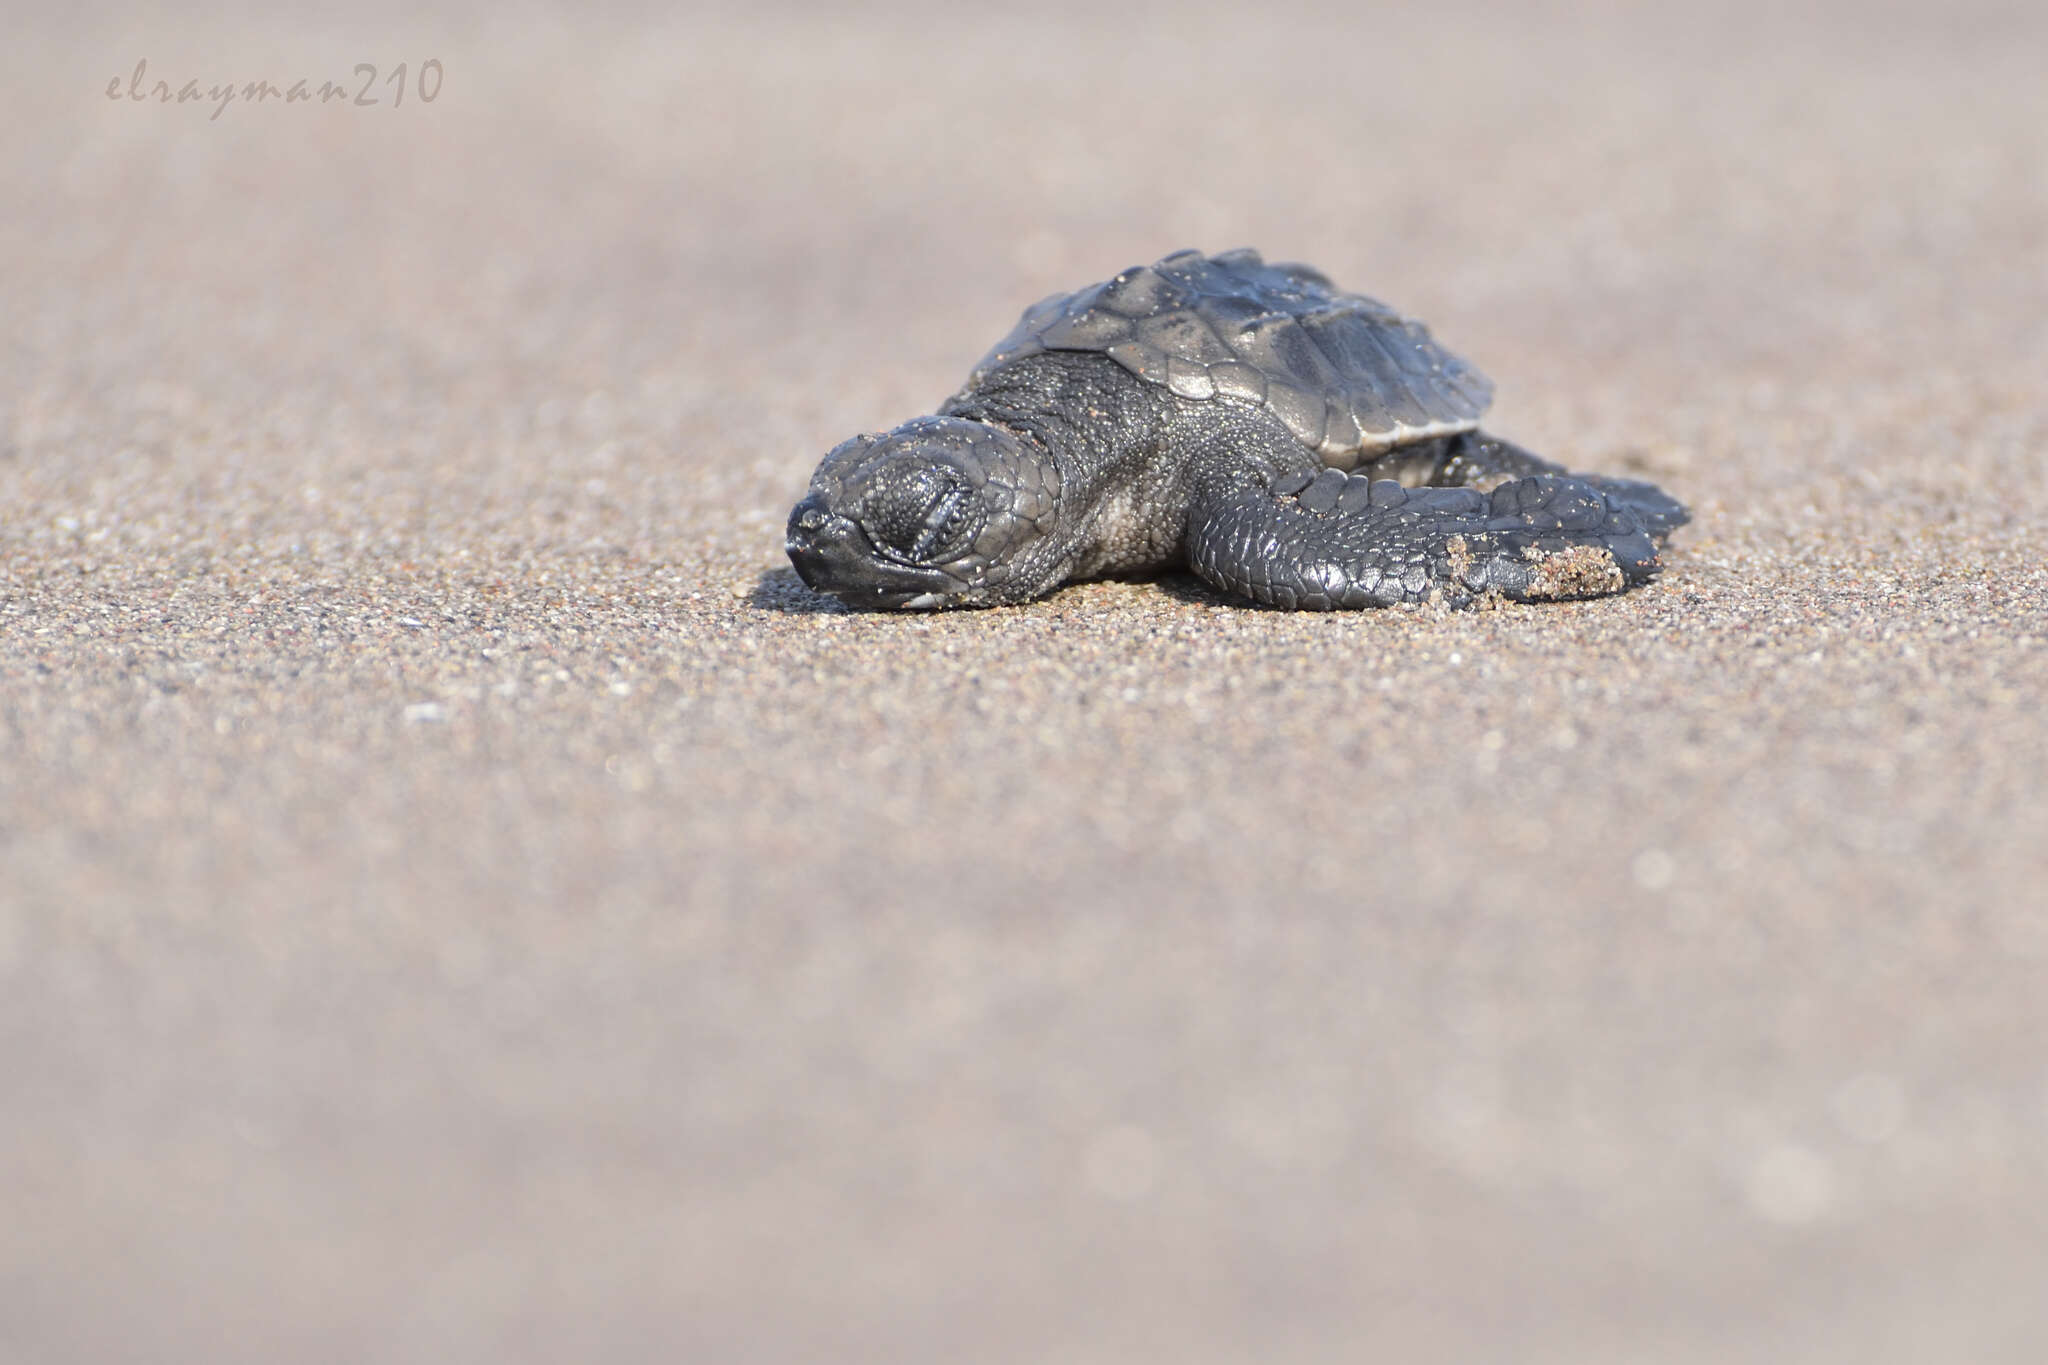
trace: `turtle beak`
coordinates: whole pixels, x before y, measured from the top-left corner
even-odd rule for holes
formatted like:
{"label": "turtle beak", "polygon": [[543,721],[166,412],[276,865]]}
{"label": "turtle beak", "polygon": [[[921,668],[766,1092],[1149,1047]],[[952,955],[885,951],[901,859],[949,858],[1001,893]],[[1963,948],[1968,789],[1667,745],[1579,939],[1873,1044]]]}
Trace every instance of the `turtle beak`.
{"label": "turtle beak", "polygon": [[827,510],[821,497],[813,494],[798,504],[792,512],[787,529],[785,549],[798,574],[807,585],[818,591],[833,591],[831,565],[845,559],[850,548],[848,544],[859,532],[852,522]]}
{"label": "turtle beak", "polygon": [[791,511],[784,549],[801,579],[814,590],[832,594],[854,607],[896,609],[926,609],[941,606],[954,581],[941,572],[891,564],[879,560],[865,534],[855,522],[830,510],[823,495],[813,492]]}

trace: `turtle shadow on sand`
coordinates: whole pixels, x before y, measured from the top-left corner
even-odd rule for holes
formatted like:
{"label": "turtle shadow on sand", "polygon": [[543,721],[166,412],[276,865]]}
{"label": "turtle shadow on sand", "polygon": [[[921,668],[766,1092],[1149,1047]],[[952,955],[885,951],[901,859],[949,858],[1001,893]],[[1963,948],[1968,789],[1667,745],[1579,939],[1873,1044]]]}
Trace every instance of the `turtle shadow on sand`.
{"label": "turtle shadow on sand", "polygon": [[1190,572],[1174,570],[1144,580],[1169,599],[1182,605],[1212,607],[1228,607],[1241,610],[1263,609],[1263,604],[1232,597],[1212,587]]}
{"label": "turtle shadow on sand", "polygon": [[[793,616],[875,614],[859,612],[833,596],[809,588],[790,567],[762,569],[742,599],[749,608]],[[1122,580],[1147,586],[1180,605],[1211,607],[1227,606],[1240,610],[1260,610],[1262,604],[1236,599],[1213,588],[1191,573],[1180,570],[1169,570],[1154,574],[1135,575]],[[917,612],[908,615],[927,616],[931,613]],[[1056,592],[1049,601],[1061,595]]]}
{"label": "turtle shadow on sand", "polygon": [[796,616],[852,614],[853,610],[836,598],[813,590],[803,583],[789,566],[761,569],[752,588],[744,594],[743,600],[750,608]]}

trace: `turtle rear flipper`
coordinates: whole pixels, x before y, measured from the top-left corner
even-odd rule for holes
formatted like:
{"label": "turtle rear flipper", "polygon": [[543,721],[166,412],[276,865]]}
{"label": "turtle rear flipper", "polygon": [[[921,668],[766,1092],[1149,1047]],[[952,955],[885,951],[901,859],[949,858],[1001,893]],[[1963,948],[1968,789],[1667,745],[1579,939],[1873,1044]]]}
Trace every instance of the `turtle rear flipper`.
{"label": "turtle rear flipper", "polygon": [[1487,494],[1471,488],[1404,488],[1397,483],[1327,470],[1313,478],[1304,471],[1283,475],[1264,487],[1241,485],[1198,500],[1189,529],[1188,560],[1194,571],[1217,587],[1284,608],[1331,610],[1440,600],[1457,607],[1491,595],[1517,601],[1569,600],[1607,595],[1648,580],[1659,568],[1654,542],[1632,510],[1583,479],[1541,474],[1506,483]]}
{"label": "turtle rear flipper", "polygon": [[[1423,481],[1437,486],[1493,489],[1512,480],[1540,475],[1568,476],[1590,485],[1632,512],[1643,529],[1659,541],[1691,518],[1685,506],[1654,484],[1640,480],[1571,473],[1565,467],[1488,433],[1476,431],[1453,436],[1443,443],[1441,459]],[[1399,460],[1400,450],[1391,453],[1383,462]]]}
{"label": "turtle rear flipper", "polygon": [[1577,475],[1577,477],[1632,513],[1648,534],[1661,543],[1673,530],[1691,521],[1690,512],[1684,505],[1654,484],[1646,481],[1590,475]]}

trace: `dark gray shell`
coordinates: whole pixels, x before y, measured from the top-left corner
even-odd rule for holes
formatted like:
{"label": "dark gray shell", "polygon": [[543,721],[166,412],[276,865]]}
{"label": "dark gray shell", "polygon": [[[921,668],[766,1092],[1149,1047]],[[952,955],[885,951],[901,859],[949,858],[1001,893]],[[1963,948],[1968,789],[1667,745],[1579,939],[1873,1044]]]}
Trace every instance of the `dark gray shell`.
{"label": "dark gray shell", "polygon": [[1135,375],[1191,400],[1223,399],[1265,405],[1329,464],[1345,469],[1406,442],[1475,429],[1492,396],[1492,385],[1483,374],[1436,343],[1423,325],[1368,297],[1339,292],[1323,274],[1303,265],[1265,265],[1256,251],[1241,249],[1210,257],[1184,250],[1072,294],[1053,296],[1027,310],[1018,325],[974,368],[970,388],[999,365],[1050,349],[1106,353]]}

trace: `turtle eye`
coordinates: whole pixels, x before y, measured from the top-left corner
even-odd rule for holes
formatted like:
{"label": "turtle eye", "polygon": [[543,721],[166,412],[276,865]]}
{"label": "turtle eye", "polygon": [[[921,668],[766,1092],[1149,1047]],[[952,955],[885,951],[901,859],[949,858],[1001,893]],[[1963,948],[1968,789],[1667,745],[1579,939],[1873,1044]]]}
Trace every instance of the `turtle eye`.
{"label": "turtle eye", "polygon": [[913,559],[927,562],[940,552],[950,548],[965,526],[971,510],[969,489],[957,483],[951,483],[948,489],[934,500],[925,517],[923,528],[910,552]]}
{"label": "turtle eye", "polygon": [[965,542],[972,518],[973,492],[952,470],[926,465],[903,477],[879,481],[867,500],[859,521],[882,555],[906,564],[930,564]]}

